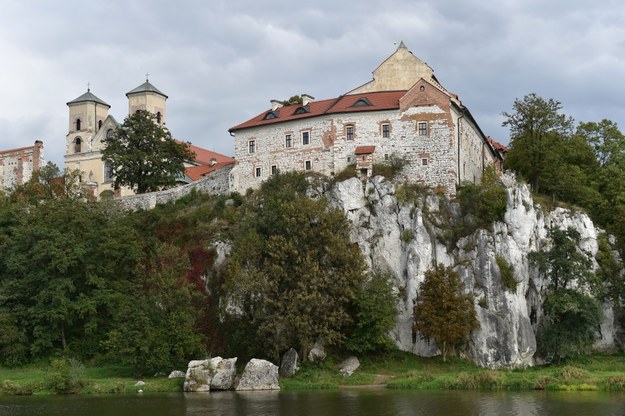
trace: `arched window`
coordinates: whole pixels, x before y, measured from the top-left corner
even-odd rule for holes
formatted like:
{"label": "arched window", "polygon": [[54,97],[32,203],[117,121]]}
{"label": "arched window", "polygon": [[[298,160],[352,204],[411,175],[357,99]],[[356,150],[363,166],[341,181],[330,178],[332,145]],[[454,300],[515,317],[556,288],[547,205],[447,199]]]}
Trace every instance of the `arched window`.
{"label": "arched window", "polygon": [[112,166],[111,162],[107,160],[104,165],[104,182],[112,182],[114,179],[112,170]]}
{"label": "arched window", "polygon": [[80,137],[76,137],[74,143],[74,149],[75,153],[80,153],[81,151],[81,149],[82,141]]}
{"label": "arched window", "polygon": [[76,120],[76,129],[77,131],[81,130],[81,121],[78,117]]}
{"label": "arched window", "polygon": [[98,129],[102,127],[102,122],[103,124],[102,120],[99,120],[98,123]]}
{"label": "arched window", "polygon": [[157,112],[156,116],[156,120],[159,125],[161,122],[161,113],[159,112]]}
{"label": "arched window", "polygon": [[109,139],[113,138],[114,134],[114,133],[113,129],[108,129],[106,133],[106,138]]}

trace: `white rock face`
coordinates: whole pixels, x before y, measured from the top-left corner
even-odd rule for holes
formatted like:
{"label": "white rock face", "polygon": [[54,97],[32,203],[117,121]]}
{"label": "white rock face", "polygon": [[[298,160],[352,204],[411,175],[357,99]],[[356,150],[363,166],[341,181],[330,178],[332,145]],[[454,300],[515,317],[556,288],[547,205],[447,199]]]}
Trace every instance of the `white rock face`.
{"label": "white rock face", "polygon": [[[396,327],[391,334],[399,348],[423,356],[438,355],[439,351],[434,342],[428,343],[412,332],[413,310],[419,285],[424,281],[424,273],[434,265],[453,266],[463,279],[466,291],[474,295],[480,329],[474,332],[466,354],[473,361],[485,367],[494,368],[522,367],[534,364],[537,325],[542,315],[541,307],[547,283],[529,263],[528,254],[549,245],[548,229],[552,227],[577,229],[581,236],[579,247],[593,259],[598,250],[597,239],[599,232],[587,215],[559,208],[545,214],[533,201],[529,189],[508,177],[504,178],[507,185],[507,209],[503,222],[496,223],[488,230],[479,229],[471,235],[459,239],[454,247],[446,247],[450,239],[445,237],[445,215],[460,215],[458,206],[446,204],[436,196],[420,196],[417,202],[400,203],[397,199],[394,186],[382,177],[375,177],[364,185],[360,180],[354,178],[338,184],[329,193],[330,205],[342,209],[352,224],[350,236],[359,246],[369,266],[385,269],[391,272],[400,298]],[[597,346],[603,350],[615,349],[614,318],[609,305],[604,305],[605,318]],[[496,258],[512,266],[514,276],[518,283],[514,293],[504,288]]]}
{"label": "white rock face", "polygon": [[235,366],[237,358],[225,359],[221,357],[215,357],[211,359],[201,360],[193,360],[189,362],[183,386],[184,392],[204,392],[212,390],[227,390],[233,388],[234,381],[236,374],[236,370]]}
{"label": "white rock face", "polygon": [[257,359],[251,359],[246,366],[236,389],[237,391],[254,390],[278,390],[280,389],[278,381],[278,367],[269,361]]}

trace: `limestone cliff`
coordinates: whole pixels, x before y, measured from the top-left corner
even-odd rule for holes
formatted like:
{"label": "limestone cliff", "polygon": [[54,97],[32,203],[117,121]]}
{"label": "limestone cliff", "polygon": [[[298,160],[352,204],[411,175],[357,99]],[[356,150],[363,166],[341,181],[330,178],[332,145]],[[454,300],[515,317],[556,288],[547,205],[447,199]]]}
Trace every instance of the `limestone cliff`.
{"label": "limestone cliff", "polygon": [[[446,215],[462,215],[458,206],[438,196],[425,194],[411,202],[399,202],[393,184],[378,176],[365,183],[355,178],[336,184],[329,193],[331,204],[343,210],[352,223],[351,239],[358,243],[369,265],[389,270],[394,277],[400,299],[398,319],[393,336],[399,348],[423,356],[432,356],[438,353],[436,345],[425,341],[412,332],[412,313],[418,287],[424,278],[424,273],[436,263],[454,266],[461,276],[467,290],[473,293],[481,328],[474,332],[467,352],[468,358],[485,367],[500,368],[527,366],[535,363],[536,341],[536,329],[542,313],[541,307],[547,283],[529,263],[528,254],[539,249],[548,243],[547,234],[549,227],[574,228],[581,234],[580,248],[594,259],[598,249],[598,236],[600,232],[585,213],[558,208],[550,212],[545,212],[535,204],[527,187],[516,183],[513,178],[505,178],[507,185],[507,210],[503,221],[494,223],[488,230],[480,229],[455,241],[449,239],[445,229]],[[608,351],[617,347],[615,326],[611,305],[604,304],[604,320],[596,347]],[[516,290],[507,289],[503,284],[499,264],[511,265],[516,282]]]}

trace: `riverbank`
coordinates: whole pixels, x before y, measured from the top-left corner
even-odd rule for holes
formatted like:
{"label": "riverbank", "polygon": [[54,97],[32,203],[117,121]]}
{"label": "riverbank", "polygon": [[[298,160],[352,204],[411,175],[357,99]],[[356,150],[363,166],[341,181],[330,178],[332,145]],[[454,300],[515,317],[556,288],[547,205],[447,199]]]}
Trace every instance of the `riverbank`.
{"label": "riverbank", "polygon": [[292,379],[281,379],[282,389],[321,389],[363,385],[383,385],[388,388],[401,389],[442,390],[509,390],[513,391],[534,390],[567,391],[625,391],[625,356],[621,354],[617,355],[595,355],[574,359],[560,365],[539,366],[513,370],[488,370],[474,365],[470,362],[452,357],[444,363],[440,357],[428,358],[421,358],[408,353],[395,352],[387,355],[361,358],[361,366],[350,378],[343,378],[338,372],[338,363],[331,359],[319,366],[304,365],[300,372]]}
{"label": "riverbank", "polygon": [[[451,357],[444,363],[440,357],[424,358],[401,352],[395,352],[388,354],[360,358],[361,366],[351,377],[343,378],[338,371],[340,360],[331,356],[321,365],[304,364],[295,377],[290,379],[282,378],[280,382],[282,390],[315,389],[335,389],[343,387],[368,386],[378,386],[396,389],[442,390],[508,390],[512,391],[535,390],[568,391],[625,391],[625,355],[596,355],[579,358],[558,366],[543,366],[514,370],[488,370],[478,367],[467,361]],[[43,362],[19,368],[0,368],[0,395],[86,394],[135,394],[140,390],[144,393],[182,392],[183,378],[169,379],[164,375],[136,379],[129,368],[120,366],[89,367],[69,362],[61,367],[56,359],[53,363]]]}

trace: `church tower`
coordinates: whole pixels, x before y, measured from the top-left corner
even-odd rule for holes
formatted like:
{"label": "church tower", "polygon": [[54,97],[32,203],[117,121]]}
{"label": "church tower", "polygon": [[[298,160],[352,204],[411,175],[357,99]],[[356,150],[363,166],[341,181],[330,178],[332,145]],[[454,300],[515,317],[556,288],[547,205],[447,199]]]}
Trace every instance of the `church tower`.
{"label": "church tower", "polygon": [[128,92],[126,95],[129,101],[129,115],[134,113],[139,110],[146,110],[155,115],[155,120],[158,124],[165,125],[166,121],[166,100],[169,97],[160,91],[150,83],[146,76],[146,80],[143,84]]}
{"label": "church tower", "polygon": [[87,92],[72,101],[66,102],[69,109],[69,122],[68,133],[66,136],[66,155],[68,155],[85,152],[87,144],[89,144],[92,137],[98,132],[107,116],[110,105],[91,93],[89,87]]}

